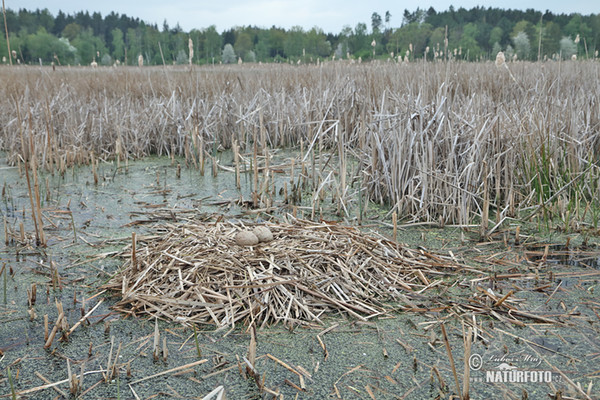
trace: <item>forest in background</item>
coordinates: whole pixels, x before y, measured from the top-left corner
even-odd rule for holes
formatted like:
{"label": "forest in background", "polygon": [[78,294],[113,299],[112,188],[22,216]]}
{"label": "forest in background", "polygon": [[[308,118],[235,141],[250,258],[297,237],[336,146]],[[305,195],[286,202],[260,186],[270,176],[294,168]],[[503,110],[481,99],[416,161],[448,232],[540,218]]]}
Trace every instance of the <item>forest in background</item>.
{"label": "forest in background", "polygon": [[445,11],[438,12],[434,8],[405,11],[401,17],[393,16],[387,11],[381,14],[373,11],[368,23],[358,23],[355,27],[345,26],[339,33],[326,33],[316,26],[309,30],[296,26],[287,30],[276,26],[269,27],[241,26],[218,32],[215,25],[184,32],[179,25],[172,27],[165,21],[161,27],[126,15],[112,12],[104,17],[100,13],[83,11],[70,15],[59,11],[56,17],[46,9],[31,11],[24,9],[17,11],[6,9],[6,25],[8,29],[12,59],[9,55],[5,32],[5,22],[1,21],[0,55],[3,63],[74,65],[113,65],[117,64],[138,65],[142,59],[145,65],[188,64],[191,50],[193,64],[251,62],[279,62],[312,63],[327,59],[350,59],[355,60],[388,59],[407,61],[424,58],[428,60],[455,59],[474,61],[494,59],[498,51],[503,51],[508,59],[529,60],[584,58],[597,58],[600,39],[600,14],[556,14],[528,9],[524,11],[507,9],[477,7],[469,9],[451,7]]}

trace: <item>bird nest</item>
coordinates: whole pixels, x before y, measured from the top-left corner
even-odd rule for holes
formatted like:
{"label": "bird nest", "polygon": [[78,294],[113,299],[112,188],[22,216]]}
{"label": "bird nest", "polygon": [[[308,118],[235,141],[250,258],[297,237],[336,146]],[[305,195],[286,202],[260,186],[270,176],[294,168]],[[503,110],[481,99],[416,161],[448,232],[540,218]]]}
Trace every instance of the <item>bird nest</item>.
{"label": "bird nest", "polygon": [[255,226],[218,220],[210,221],[195,221],[157,226],[157,234],[144,239],[139,249],[133,251],[121,269],[105,286],[120,294],[121,298],[115,306],[117,310],[137,315],[144,314],[188,324],[211,324],[220,327],[233,326],[239,322],[262,324],[276,322],[299,324],[322,323],[323,315],[340,312],[364,320],[386,313],[409,294],[434,285],[432,281],[451,271],[456,264],[422,250],[413,250],[375,233],[367,234],[356,228],[333,223],[317,223],[300,220],[279,224],[264,224],[273,234],[272,240],[249,246],[240,245],[236,240],[236,233],[252,230]]}

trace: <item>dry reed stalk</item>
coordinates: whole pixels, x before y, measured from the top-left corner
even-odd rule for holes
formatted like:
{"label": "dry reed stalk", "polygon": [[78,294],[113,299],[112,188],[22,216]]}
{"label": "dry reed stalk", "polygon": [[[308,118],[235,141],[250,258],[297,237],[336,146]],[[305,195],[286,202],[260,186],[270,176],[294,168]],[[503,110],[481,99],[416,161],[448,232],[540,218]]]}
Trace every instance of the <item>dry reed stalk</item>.
{"label": "dry reed stalk", "polygon": [[469,326],[466,336],[464,344],[465,348],[464,359],[464,363],[463,386],[461,400],[470,400],[470,395],[469,393],[470,389],[470,367],[469,363],[471,355],[471,351],[473,334],[473,328]]}
{"label": "dry reed stalk", "polygon": [[202,134],[198,134],[197,129],[199,128],[195,127],[197,136],[199,136],[199,142],[198,146],[199,160],[200,172],[201,176],[204,176],[205,161],[204,152],[204,135]]}
{"label": "dry reed stalk", "polygon": [[235,176],[236,186],[239,191],[241,189],[240,174],[240,168],[239,157],[240,159],[239,151],[239,147],[238,143],[235,139],[232,146],[233,148],[233,154],[235,166]]}
{"label": "dry reed stalk", "polygon": [[159,351],[160,334],[158,326],[158,319],[155,319],[154,341],[153,344],[153,358],[155,362],[159,360],[159,355],[160,349]]}
{"label": "dry reed stalk", "polygon": [[254,323],[249,327],[250,333],[250,342],[248,350],[248,359],[250,366],[246,368],[246,373],[250,375],[255,371],[256,351],[257,344],[256,339],[256,329]]}
{"label": "dry reed stalk", "polygon": [[167,362],[169,352],[168,351],[166,336],[164,336],[163,339],[163,345],[162,349],[163,361],[166,362]]}
{"label": "dry reed stalk", "polygon": [[27,290],[28,296],[28,304],[30,308],[34,306],[36,302],[37,285],[34,283],[32,283],[30,289]]}
{"label": "dry reed stalk", "polygon": [[71,395],[76,396],[80,389],[78,385],[78,381],[75,374],[74,376],[72,373],[69,359],[67,357],[67,370],[68,374],[69,388]]}
{"label": "dry reed stalk", "polygon": [[204,363],[208,361],[207,359],[203,359],[177,367],[148,376],[137,380],[130,383],[130,385],[131,385],[142,382],[147,380],[156,378],[156,377],[177,372],[183,370],[189,369],[193,367]]}
{"label": "dry reed stalk", "polygon": [[46,241],[43,224],[39,185],[36,160],[35,156],[33,156],[33,168],[32,172],[34,181],[35,204],[37,211],[35,214],[38,220],[37,224],[39,231],[40,246],[46,247]]}
{"label": "dry reed stalk", "polygon": [[2,0],[2,5],[4,22],[5,32],[5,36],[7,43],[7,50],[9,61],[9,63],[12,67],[12,52],[10,46],[10,40],[8,32],[8,27],[6,18],[5,1],[6,0]]}
{"label": "dry reed stalk", "polygon": [[48,348],[51,346],[54,339],[62,323],[62,319],[64,318],[64,313],[60,313],[51,332],[48,336],[48,338],[45,343],[44,348]]}
{"label": "dry reed stalk", "polygon": [[36,244],[41,244],[41,240],[39,232],[38,222],[38,218],[36,214],[36,209],[34,199],[32,192],[28,169],[29,169],[27,161],[25,164],[25,173],[27,181],[29,198],[30,198],[31,209],[32,219],[34,223],[35,232],[36,236]]}
{"label": "dry reed stalk", "polygon": [[447,335],[444,323],[440,324],[442,330],[443,338],[447,353],[454,379],[456,387],[456,393],[461,393],[460,385],[451,349],[449,341]]}
{"label": "dry reed stalk", "polygon": [[131,265],[134,271],[137,271],[136,245],[137,243],[136,237],[136,233],[132,231],[131,250]]}
{"label": "dry reed stalk", "polygon": [[51,382],[40,373],[38,371],[34,371],[35,375],[41,379],[42,381],[48,385],[52,385],[54,386],[51,386],[55,391],[65,398],[65,399],[69,397],[69,395],[65,392],[59,388],[53,385]]}
{"label": "dry reed stalk", "polygon": [[487,163],[484,160],[483,165],[483,178],[484,182],[483,195],[483,204],[481,220],[480,229],[480,240],[488,240],[489,210],[490,205],[489,192],[489,184]]}

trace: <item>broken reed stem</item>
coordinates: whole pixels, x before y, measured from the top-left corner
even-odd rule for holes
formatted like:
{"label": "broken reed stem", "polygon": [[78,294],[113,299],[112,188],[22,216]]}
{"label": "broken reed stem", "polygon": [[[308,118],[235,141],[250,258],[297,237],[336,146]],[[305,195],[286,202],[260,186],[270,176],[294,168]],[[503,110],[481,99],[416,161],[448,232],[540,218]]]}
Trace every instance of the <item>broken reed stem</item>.
{"label": "broken reed stem", "polygon": [[233,152],[235,167],[236,186],[239,191],[241,188],[240,175],[239,154],[239,147],[238,143],[235,139],[233,142]]}
{"label": "broken reed stem", "polygon": [[250,366],[246,371],[249,375],[254,375],[255,367],[257,342],[256,341],[256,329],[253,323],[249,328],[251,337],[250,338],[250,342],[248,350],[248,359]]}
{"label": "broken reed stem", "polygon": [[[41,379],[42,381],[48,385],[53,385],[52,382],[45,377],[40,373],[38,371],[34,371],[35,375]],[[55,391],[61,395],[66,399],[70,398],[69,397],[69,395],[65,392],[59,388],[55,386],[51,386]]]}
{"label": "broken reed stem", "polygon": [[396,241],[397,241],[397,213],[395,210],[392,214],[393,230],[393,240]]}
{"label": "broken reed stem", "polygon": [[467,336],[465,342],[464,366],[463,383],[463,388],[461,400],[470,400],[469,390],[470,392],[470,369],[469,360],[471,356],[472,338],[473,332],[473,328],[469,327],[467,332]]}
{"label": "broken reed stem", "polygon": [[[75,329],[82,323],[103,303],[104,299],[102,299],[86,314],[69,330],[67,334],[68,335],[72,334]],[[83,301],[85,302],[85,297]],[[83,307],[82,310],[83,312]]]}
{"label": "broken reed stem", "polygon": [[62,320],[64,317],[64,313],[60,312],[54,326],[44,346],[46,349],[50,347],[60,327]]}
{"label": "broken reed stem", "polygon": [[483,204],[481,221],[480,230],[480,240],[486,240],[488,236],[489,214],[489,209],[490,203],[488,185],[489,187],[488,170],[487,164],[484,160],[483,165],[484,183]]}
{"label": "broken reed stem", "polygon": [[[38,179],[37,168],[37,164],[35,163],[35,167],[33,171],[34,183],[34,189],[37,209],[37,213],[36,213],[38,220],[39,234],[41,245],[45,247],[46,245],[46,241],[43,228],[42,211],[40,199],[39,183]],[[34,160],[35,162],[35,157]]]}
{"label": "broken reed stem", "polygon": [[203,359],[188,364],[177,367],[149,376],[139,379],[130,383],[130,385],[132,385],[138,383],[161,376],[167,374],[173,373],[181,370],[188,369],[193,367],[204,363],[208,361],[208,359]]}
{"label": "broken reed stem", "polygon": [[69,213],[71,220],[72,229],[74,237],[74,243],[77,243],[77,237],[76,228],[74,220],[73,214],[70,210]]}
{"label": "broken reed stem", "polygon": [[35,304],[36,302],[37,290],[37,286],[34,282],[27,291],[28,295],[28,304],[31,309]]}
{"label": "broken reed stem", "polygon": [[36,244],[39,245],[40,243],[40,238],[35,206],[33,194],[31,187],[31,183],[29,175],[29,166],[28,168],[29,163],[26,161],[24,161],[25,167],[25,173],[28,187],[28,191],[30,200],[31,208],[32,219],[34,223],[34,226],[36,238]]}
{"label": "broken reed stem", "polygon": [[0,271],[0,275],[3,275],[3,296],[4,304],[7,304],[7,274],[6,263],[3,263],[2,271],[1,269]]}
{"label": "broken reed stem", "polygon": [[204,154],[204,137],[203,135],[198,133],[198,129],[199,128],[195,127],[197,136],[199,136],[199,143],[198,148],[199,160],[200,172],[201,176],[204,176],[205,159]]}
{"label": "broken reed stem", "polygon": [[453,358],[449,341],[447,335],[445,325],[444,323],[441,323],[441,328],[445,345],[449,359],[456,387],[456,393],[461,393],[460,385],[455,365]]}
{"label": "broken reed stem", "polygon": [[69,359],[67,357],[67,368],[69,384],[70,393],[74,396],[77,394],[78,390],[77,379],[75,378],[74,380],[74,377],[72,373]]}
{"label": "broken reed stem", "polygon": [[159,350],[160,334],[158,324],[158,320],[159,319],[155,318],[154,343],[153,341],[153,357],[154,361],[158,361],[159,357]]}
{"label": "broken reed stem", "polygon": [[253,131],[253,207],[258,209],[258,158],[257,160],[258,154],[258,148],[256,128]]}
{"label": "broken reed stem", "polygon": [[196,327],[194,323],[193,327],[194,331],[194,339],[198,358],[201,358],[202,356],[201,350],[199,344]]}
{"label": "broken reed stem", "polygon": [[134,232],[132,232],[132,241],[131,260],[131,264],[133,271],[137,271],[136,249],[136,233]]}
{"label": "broken reed stem", "polygon": [[91,153],[91,160],[93,176],[94,181],[94,185],[97,186],[98,184],[99,179],[98,178],[97,169],[96,167],[97,165],[96,161],[93,150]]}

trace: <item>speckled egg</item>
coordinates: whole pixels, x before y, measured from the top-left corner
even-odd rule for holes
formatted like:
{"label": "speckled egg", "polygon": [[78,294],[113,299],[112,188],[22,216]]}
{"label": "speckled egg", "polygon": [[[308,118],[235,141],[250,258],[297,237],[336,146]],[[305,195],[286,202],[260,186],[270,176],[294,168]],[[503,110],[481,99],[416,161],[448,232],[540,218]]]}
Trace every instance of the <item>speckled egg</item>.
{"label": "speckled egg", "polygon": [[242,232],[238,232],[235,236],[235,240],[238,245],[243,246],[250,246],[258,244],[259,242],[257,235],[252,232],[246,231],[240,231]]}
{"label": "speckled egg", "polygon": [[272,240],[273,240],[273,235],[269,228],[265,226],[256,226],[252,231],[256,236],[260,242],[268,242]]}

